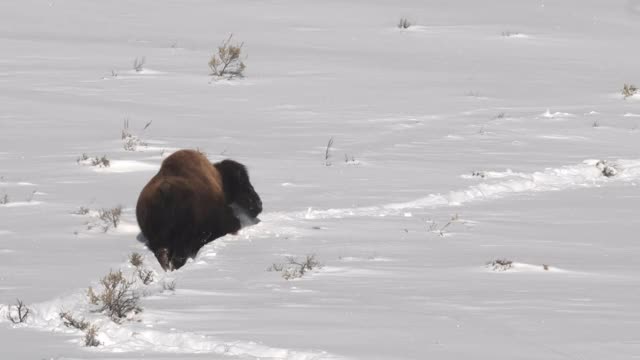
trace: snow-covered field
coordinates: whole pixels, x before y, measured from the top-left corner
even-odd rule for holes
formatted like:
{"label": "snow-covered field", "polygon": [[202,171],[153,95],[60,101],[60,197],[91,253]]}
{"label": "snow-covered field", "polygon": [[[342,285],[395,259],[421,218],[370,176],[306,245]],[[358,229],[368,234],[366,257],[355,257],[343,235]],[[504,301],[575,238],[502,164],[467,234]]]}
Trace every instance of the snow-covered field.
{"label": "snow-covered field", "polygon": [[[345,1],[9,0],[0,2],[0,359],[640,359],[640,218],[640,96],[622,97],[623,84],[640,84],[640,0]],[[198,148],[215,161],[230,157],[245,164],[264,203],[262,222],[203,247],[197,258],[176,272],[165,273],[139,240],[134,208],[139,192],[169,153],[181,148]],[[143,311],[117,324],[95,309],[85,294],[107,273],[121,269],[127,277],[135,275],[128,255],[139,251],[156,276],[150,285],[134,284]],[[242,46],[246,77],[229,81],[212,79],[207,64],[215,48],[231,34]],[[312,253],[323,266],[290,281],[269,268]],[[84,332],[65,326],[58,313],[64,310],[97,326],[98,347],[84,347]],[[118,227],[102,231],[97,211],[122,205],[122,219]],[[131,133],[146,143],[126,152],[121,135],[126,119]],[[25,323],[14,325],[16,298],[31,309]],[[91,158],[108,157],[110,167],[91,167]],[[145,57],[143,71],[134,71],[131,63]],[[412,22],[407,30],[396,27],[402,17]],[[334,140],[326,160],[327,142]]]}

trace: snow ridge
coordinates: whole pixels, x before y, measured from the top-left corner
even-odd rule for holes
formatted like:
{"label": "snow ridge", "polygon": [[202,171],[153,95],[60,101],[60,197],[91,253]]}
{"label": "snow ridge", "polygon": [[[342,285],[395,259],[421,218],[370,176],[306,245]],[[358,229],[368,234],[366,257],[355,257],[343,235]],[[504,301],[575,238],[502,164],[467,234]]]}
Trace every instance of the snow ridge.
{"label": "snow ridge", "polygon": [[[11,325],[15,327],[27,327],[40,330],[74,335],[75,339],[70,341],[83,346],[84,332],[65,326],[60,317],[60,312],[66,311],[79,319],[88,320],[99,329],[97,338],[101,345],[92,349],[108,353],[133,352],[141,351],[146,352],[182,354],[214,354],[240,357],[244,359],[319,360],[330,360],[345,359],[324,352],[296,351],[287,349],[270,347],[253,341],[224,341],[208,336],[192,332],[184,332],[173,329],[166,331],[151,329],[152,325],[145,325],[137,321],[126,321],[122,324],[115,323],[105,316],[92,311],[85,292],[79,291],[71,295],[36,304],[28,304],[29,315],[24,323]],[[163,290],[159,284],[162,280],[146,287],[137,283],[134,291],[147,295],[160,294]],[[15,314],[15,305],[11,311],[10,305],[0,304],[0,323],[9,323],[8,316],[10,311]],[[132,315],[136,318],[140,315]]]}
{"label": "snow ridge", "polygon": [[470,186],[465,189],[452,191],[447,194],[431,194],[427,196],[413,201],[365,207],[318,210],[309,209],[303,212],[281,213],[268,214],[262,218],[283,219],[327,219],[331,218],[402,215],[407,210],[414,209],[433,208],[447,206],[456,206],[475,201],[497,199],[514,194],[568,190],[570,189],[598,187],[609,183],[632,182],[640,179],[640,160],[618,160],[609,163],[619,172],[613,177],[607,177],[597,165],[599,160],[589,159],[579,164],[547,169],[529,174],[508,172],[501,176],[495,173],[486,180],[506,178],[506,180],[486,182]]}

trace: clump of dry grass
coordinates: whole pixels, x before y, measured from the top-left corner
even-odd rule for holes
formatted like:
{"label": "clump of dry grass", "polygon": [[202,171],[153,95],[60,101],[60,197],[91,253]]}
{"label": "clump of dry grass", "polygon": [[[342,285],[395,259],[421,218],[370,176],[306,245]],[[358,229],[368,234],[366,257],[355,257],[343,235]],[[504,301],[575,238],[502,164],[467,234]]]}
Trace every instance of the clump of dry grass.
{"label": "clump of dry grass", "polygon": [[[139,137],[131,132],[129,126],[129,120],[125,118],[123,128],[121,134],[121,138],[123,141],[123,146],[124,150],[129,151],[137,151],[138,147],[145,147],[149,145]],[[150,121],[144,127],[143,131],[147,129],[151,125],[152,121]]]}
{"label": "clump of dry grass", "polygon": [[442,226],[438,224],[435,220],[431,220],[427,222],[427,230],[431,233],[435,233],[442,237],[446,236],[446,232],[445,230],[454,224],[460,222],[460,218],[458,214],[454,214],[456,215],[451,216],[449,220],[443,225]]}
{"label": "clump of dry grass", "polygon": [[401,18],[397,26],[398,28],[403,29],[408,29],[412,25],[409,20],[405,18]]}
{"label": "clump of dry grass", "polygon": [[514,263],[510,260],[504,259],[497,259],[487,263],[487,266],[493,270],[494,271],[506,271],[512,268]]}
{"label": "clump of dry grass", "polygon": [[152,283],[155,279],[154,273],[152,269],[147,269],[144,265],[143,258],[141,254],[134,252],[129,257],[129,261],[136,269],[135,273],[144,285],[148,285]]}
{"label": "clump of dry grass", "polygon": [[91,157],[85,153],[84,153],[76,159],[77,163],[79,164],[95,166],[100,167],[110,167],[110,160],[104,155],[101,157]]}
{"label": "clump of dry grass", "polygon": [[289,280],[303,277],[305,273],[314,269],[321,268],[322,264],[318,261],[316,259],[314,254],[310,255],[307,255],[304,259],[300,260],[292,256],[286,258],[286,263],[276,264],[272,264],[266,271],[272,271],[281,272],[284,279]]}
{"label": "clump of dry grass", "polygon": [[162,287],[163,285],[163,290],[174,291],[175,291],[176,287],[176,282],[177,281],[173,280],[169,282],[163,282]]}
{"label": "clump of dry grass", "polygon": [[632,96],[636,95],[638,91],[638,88],[635,86],[631,84],[624,84],[622,91],[622,93],[625,99]]}
{"label": "clump of dry grass", "polygon": [[86,207],[82,206],[80,206],[77,210],[72,212],[72,214],[77,215],[87,215],[90,211],[90,209]]}
{"label": "clump of dry grass", "polygon": [[136,72],[140,72],[143,71],[143,67],[146,61],[146,59],[144,56],[141,58],[135,58],[134,62],[133,63],[133,68]]}
{"label": "clump of dry grass", "polygon": [[96,157],[91,160],[91,162],[92,166],[105,167],[110,167],[110,160],[105,156],[107,155],[104,155],[100,158]]}
{"label": "clump of dry grass", "polygon": [[117,228],[120,222],[120,218],[122,213],[122,206],[118,206],[110,209],[104,208],[99,210],[98,218],[104,223],[103,228],[104,232],[107,232],[109,228],[114,227],[112,228]]}
{"label": "clump of dry grass", "polygon": [[618,171],[614,164],[610,164],[607,160],[601,160],[596,163],[596,167],[600,170],[603,176],[608,177],[613,177],[617,175]]}

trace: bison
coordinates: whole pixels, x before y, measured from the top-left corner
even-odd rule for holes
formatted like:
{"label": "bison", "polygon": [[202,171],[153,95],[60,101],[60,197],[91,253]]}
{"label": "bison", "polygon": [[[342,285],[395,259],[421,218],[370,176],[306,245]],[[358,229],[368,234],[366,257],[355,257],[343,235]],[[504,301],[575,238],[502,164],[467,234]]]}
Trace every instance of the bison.
{"label": "bison", "polygon": [[159,171],[141,191],[136,208],[136,216],[142,234],[146,239],[148,247],[155,255],[164,270],[174,270],[183,266],[189,257],[194,258],[201,247],[215,239],[230,233],[234,234],[242,228],[236,212],[244,212],[257,223],[257,217],[262,211],[262,202],[251,183],[245,166],[235,161],[227,159],[213,164],[199,151],[191,150],[180,150],[167,157],[163,162]]}

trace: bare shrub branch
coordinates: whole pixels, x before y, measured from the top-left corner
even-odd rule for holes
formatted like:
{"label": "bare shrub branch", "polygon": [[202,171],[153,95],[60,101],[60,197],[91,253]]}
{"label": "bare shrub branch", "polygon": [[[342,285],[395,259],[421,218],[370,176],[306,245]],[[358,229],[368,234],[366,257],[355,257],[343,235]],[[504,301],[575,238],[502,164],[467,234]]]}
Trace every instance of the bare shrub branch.
{"label": "bare shrub branch", "polygon": [[78,319],[74,318],[72,314],[70,312],[64,311],[60,311],[59,315],[64,325],[68,327],[72,327],[83,331],[88,328],[90,324],[86,321],[83,319]]}
{"label": "bare shrub branch", "polygon": [[9,306],[8,310],[7,315],[8,320],[15,324],[24,323],[26,320],[31,310],[24,304],[22,300],[17,299],[17,305],[15,305],[16,312],[12,312],[12,306]]}
{"label": "bare shrub branch", "polygon": [[332,137],[331,137],[327,144],[325,152],[325,166],[329,166],[331,165],[331,161],[330,163],[329,159],[331,155],[330,154],[331,147],[332,147],[334,142],[334,138]]}
{"label": "bare shrub branch", "polygon": [[133,69],[137,72],[141,72],[146,61],[146,59],[144,56],[141,58],[136,58],[133,63]]}

